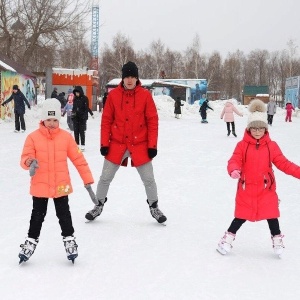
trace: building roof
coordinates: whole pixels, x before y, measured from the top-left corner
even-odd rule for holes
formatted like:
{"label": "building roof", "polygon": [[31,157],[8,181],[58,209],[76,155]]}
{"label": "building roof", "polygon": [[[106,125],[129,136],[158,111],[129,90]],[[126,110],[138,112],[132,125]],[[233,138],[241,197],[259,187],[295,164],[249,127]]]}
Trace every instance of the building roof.
{"label": "building roof", "polygon": [[6,71],[10,71],[25,75],[33,77],[36,77],[36,75],[31,72],[21,65],[12,60],[6,56],[4,54],[0,53],[0,71],[4,70]]}
{"label": "building roof", "polygon": [[[175,82],[168,82],[157,79],[139,79],[143,87],[166,86],[181,87],[185,88],[189,88],[189,86],[184,84],[180,84]],[[122,80],[121,78],[115,78],[107,83],[106,86],[118,86],[119,84]]]}
{"label": "building roof", "polygon": [[248,86],[245,85],[243,90],[243,94],[246,95],[256,96],[258,94],[269,94],[269,87],[265,85],[263,86],[252,86],[248,85]]}

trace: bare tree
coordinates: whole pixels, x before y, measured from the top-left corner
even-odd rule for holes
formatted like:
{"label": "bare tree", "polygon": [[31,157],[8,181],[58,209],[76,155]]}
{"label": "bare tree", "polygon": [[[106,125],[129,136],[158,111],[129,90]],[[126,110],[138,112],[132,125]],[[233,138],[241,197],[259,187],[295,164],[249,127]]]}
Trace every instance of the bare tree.
{"label": "bare tree", "polygon": [[229,98],[235,97],[237,98],[241,98],[241,94],[243,87],[244,83],[245,85],[244,78],[244,66],[243,62],[245,59],[243,52],[242,52],[238,50],[234,53],[229,53],[226,58],[223,67],[224,92],[225,96]]}
{"label": "bare tree", "polygon": [[220,88],[221,82],[221,77],[222,61],[221,57],[219,53],[220,52],[215,51],[208,57],[208,61],[205,73],[205,77],[203,78],[206,78],[211,90],[217,90]]}
{"label": "bare tree", "polygon": [[100,83],[102,92],[105,88],[105,84],[110,80],[114,78],[121,78],[121,70],[123,65],[129,61],[136,61],[136,56],[132,46],[132,43],[129,38],[125,36],[120,33],[118,33],[113,39],[112,45],[111,49],[107,44],[104,45],[100,59]]}
{"label": "bare tree", "polygon": [[[84,2],[79,0],[21,0],[17,1],[9,0],[1,0],[0,11],[0,50],[4,52],[7,56],[26,66],[34,66],[38,58],[32,55],[34,52],[37,56],[41,49],[47,49],[54,52],[58,50],[68,38],[72,38],[72,29],[78,24],[84,24],[84,21],[89,12],[90,0]],[[55,54],[48,57],[53,59],[57,56]],[[47,60],[50,64],[54,62]]]}
{"label": "bare tree", "polygon": [[202,77],[201,74],[203,74],[204,66],[204,62],[203,58],[201,61],[200,50],[200,38],[198,34],[196,34],[193,40],[192,45],[192,46],[187,48],[184,55],[185,75],[186,78],[195,78],[197,79]]}
{"label": "bare tree", "polygon": [[165,69],[164,66],[165,45],[164,45],[160,39],[156,40],[158,41],[153,41],[150,46],[150,55],[151,55],[153,60],[152,64],[154,71],[155,75],[154,78],[159,78],[160,73]]}

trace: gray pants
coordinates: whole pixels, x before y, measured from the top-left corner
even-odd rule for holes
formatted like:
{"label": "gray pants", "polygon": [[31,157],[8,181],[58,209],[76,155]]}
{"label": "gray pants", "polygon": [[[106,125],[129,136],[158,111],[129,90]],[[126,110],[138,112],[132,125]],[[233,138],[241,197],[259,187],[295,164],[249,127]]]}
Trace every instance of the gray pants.
{"label": "gray pants", "polygon": [[[112,181],[116,173],[120,166],[109,161],[105,158],[102,173],[98,182],[96,196],[99,201],[104,204],[105,199],[107,196],[110,184]],[[153,204],[154,202],[158,200],[157,189],[156,183],[154,177],[152,162],[151,161],[147,163],[136,168],[139,174],[144,185],[149,205]],[[124,155],[122,160],[126,158],[131,156],[127,150]]]}

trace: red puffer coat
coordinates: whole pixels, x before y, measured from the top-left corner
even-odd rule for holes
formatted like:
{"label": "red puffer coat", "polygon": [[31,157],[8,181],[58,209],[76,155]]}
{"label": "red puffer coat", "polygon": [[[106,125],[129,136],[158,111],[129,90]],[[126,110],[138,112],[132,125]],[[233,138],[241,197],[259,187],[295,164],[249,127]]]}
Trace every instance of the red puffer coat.
{"label": "red puffer coat", "polygon": [[38,161],[39,168],[36,169],[36,173],[31,179],[30,194],[37,197],[56,198],[64,196],[69,194],[73,191],[69,172],[67,158],[70,159],[76,168],[85,184],[92,184],[94,180],[88,165],[81,151],[79,150],[75,141],[71,134],[59,128],[48,130],[41,121],[39,128],[28,135],[25,141],[21,157],[21,167],[27,170],[30,169],[24,164],[28,158],[34,158]]}
{"label": "red puffer coat", "polygon": [[[108,155],[105,158],[115,164],[121,164],[124,153],[128,149],[130,153],[133,166],[138,167],[152,160],[148,156],[148,148],[157,148],[158,128],[158,117],[156,107],[152,97],[149,91],[141,87],[139,80],[134,90],[125,90],[121,83],[117,88],[109,92],[103,112],[101,124],[101,146],[109,147]],[[122,164],[127,165],[126,162]]]}
{"label": "red puffer coat", "polygon": [[288,160],[282,153],[277,143],[271,140],[268,131],[259,141],[251,136],[250,132],[246,130],[243,139],[237,145],[231,158],[229,159],[227,168],[229,175],[234,170],[241,170],[241,177],[238,182],[236,196],[235,217],[252,221],[257,221],[266,219],[279,218],[278,197],[276,191],[276,183],[272,167],[272,163],[280,170],[289,175],[300,178],[300,167]]}

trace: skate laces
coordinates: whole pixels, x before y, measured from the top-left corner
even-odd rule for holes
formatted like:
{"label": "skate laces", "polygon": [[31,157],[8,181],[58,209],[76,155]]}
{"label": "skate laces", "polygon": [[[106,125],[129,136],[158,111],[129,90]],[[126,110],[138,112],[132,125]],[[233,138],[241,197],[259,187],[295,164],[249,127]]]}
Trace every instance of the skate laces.
{"label": "skate laces", "polygon": [[163,216],[163,214],[158,207],[154,208],[150,207],[151,214],[154,218],[158,219]]}
{"label": "skate laces", "polygon": [[232,247],[231,243],[232,245],[232,243],[235,239],[235,234],[229,233],[230,232],[225,232],[225,233],[220,242],[222,245],[226,244],[230,245],[231,249]]}
{"label": "skate laces", "polygon": [[78,253],[77,252],[77,248],[78,246],[75,240],[75,237],[67,237],[63,239],[65,248],[67,253],[70,254]]}
{"label": "skate laces", "polygon": [[273,248],[285,248],[284,244],[283,243],[283,239],[284,235],[280,234],[278,235],[276,235],[272,237],[273,244]]}
{"label": "skate laces", "polygon": [[20,246],[22,249],[20,253],[21,253],[27,256],[28,257],[30,257],[34,252],[36,248],[37,243],[38,242],[33,239],[29,240],[30,239],[26,239],[25,243],[20,245]]}
{"label": "skate laces", "polygon": [[94,208],[88,212],[90,214],[94,217],[100,215],[103,209],[103,205],[99,200],[99,204],[94,206]]}

